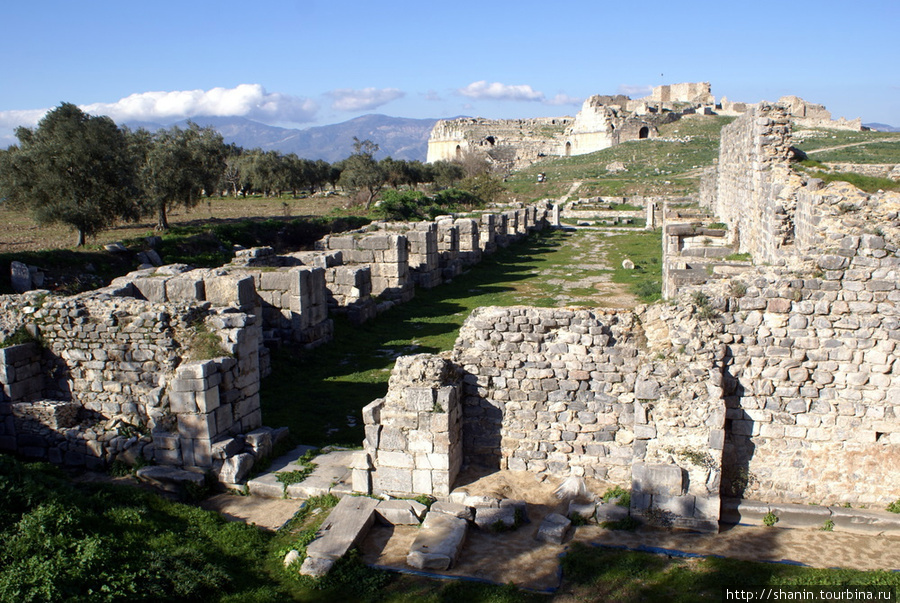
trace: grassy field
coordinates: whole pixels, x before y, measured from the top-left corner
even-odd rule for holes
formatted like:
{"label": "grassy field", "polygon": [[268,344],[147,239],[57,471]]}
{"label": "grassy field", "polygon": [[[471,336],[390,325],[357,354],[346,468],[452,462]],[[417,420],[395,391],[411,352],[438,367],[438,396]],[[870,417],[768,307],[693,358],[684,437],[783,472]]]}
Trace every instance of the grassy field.
{"label": "grassy field", "polygon": [[[288,219],[304,217],[318,217],[339,212],[347,205],[347,198],[334,196],[299,199],[287,198],[265,198],[258,196],[238,199],[230,198],[214,198],[203,201],[192,208],[177,208],[168,214],[170,225],[188,227],[203,228],[245,220],[272,219]],[[62,249],[71,249],[75,242],[75,232],[66,226],[56,225],[41,226],[35,223],[27,212],[7,207],[0,203],[0,253]],[[155,234],[154,229],[155,221],[148,218],[139,222],[122,224],[116,228],[101,233],[89,242],[86,251],[96,251],[111,242],[132,240]]]}

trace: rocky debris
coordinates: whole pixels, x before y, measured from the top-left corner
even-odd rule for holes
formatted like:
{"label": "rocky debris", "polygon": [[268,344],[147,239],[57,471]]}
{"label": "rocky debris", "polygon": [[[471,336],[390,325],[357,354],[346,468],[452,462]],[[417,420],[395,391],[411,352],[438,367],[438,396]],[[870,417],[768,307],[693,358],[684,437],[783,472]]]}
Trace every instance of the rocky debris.
{"label": "rocky debris", "polygon": [[287,553],[283,561],[283,564],[286,568],[295,563],[299,561],[300,557],[299,551],[293,549]]}
{"label": "rocky debris", "polygon": [[572,522],[566,517],[557,513],[551,513],[544,518],[535,535],[535,540],[555,544],[562,544],[570,529]]}
{"label": "rocky debris", "polygon": [[619,521],[629,517],[630,513],[629,507],[620,505],[616,499],[612,501],[598,503],[596,507],[595,517],[598,523],[611,522]]}
{"label": "rocky debris", "polygon": [[455,563],[464,543],[468,524],[466,520],[442,513],[429,512],[418,532],[407,557],[407,564],[412,568],[427,570],[447,570]]}

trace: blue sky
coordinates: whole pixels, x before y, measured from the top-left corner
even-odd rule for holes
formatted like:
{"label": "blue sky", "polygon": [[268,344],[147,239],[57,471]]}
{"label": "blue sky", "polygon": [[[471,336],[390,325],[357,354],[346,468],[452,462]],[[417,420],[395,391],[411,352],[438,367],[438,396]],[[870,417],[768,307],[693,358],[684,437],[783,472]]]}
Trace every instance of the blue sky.
{"label": "blue sky", "polygon": [[267,123],[299,128],[343,121],[369,112],[422,119],[466,115],[500,118],[574,115],[587,95],[626,93],[637,99],[658,84],[709,80],[714,96],[752,103],[791,94],[825,105],[834,115],[900,126],[900,0],[760,3],[703,2],[503,1],[396,1],[286,0],[230,1],[41,0],[5,3],[0,64],[0,144],[10,144],[14,125],[34,125],[44,111],[68,101],[121,122],[133,119],[167,122],[202,114],[241,115]]}

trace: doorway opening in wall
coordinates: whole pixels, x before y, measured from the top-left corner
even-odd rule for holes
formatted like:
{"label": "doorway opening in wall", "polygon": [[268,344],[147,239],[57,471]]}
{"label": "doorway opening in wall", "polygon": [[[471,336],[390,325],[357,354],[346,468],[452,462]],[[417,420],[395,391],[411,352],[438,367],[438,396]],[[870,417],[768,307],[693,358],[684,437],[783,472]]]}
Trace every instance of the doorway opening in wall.
{"label": "doorway opening in wall", "polygon": [[646,125],[639,130],[639,139],[645,139],[649,138],[649,129]]}
{"label": "doorway opening in wall", "polygon": [[456,159],[461,159],[462,157],[462,150],[460,145],[456,145],[455,153]]}
{"label": "doorway opening in wall", "polygon": [[485,140],[490,146],[494,146],[496,141],[494,137],[493,136],[489,136],[485,138]]}
{"label": "doorway opening in wall", "polygon": [[567,142],[565,146],[565,156],[567,157],[571,156],[572,149],[572,145],[571,142]]}

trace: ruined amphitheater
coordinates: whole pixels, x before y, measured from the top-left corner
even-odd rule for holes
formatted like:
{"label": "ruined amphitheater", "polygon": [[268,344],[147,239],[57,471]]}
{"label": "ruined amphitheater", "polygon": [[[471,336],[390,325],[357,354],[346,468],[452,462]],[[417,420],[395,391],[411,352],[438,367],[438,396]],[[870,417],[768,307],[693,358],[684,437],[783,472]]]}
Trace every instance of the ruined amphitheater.
{"label": "ruined amphitheater", "polygon": [[[716,532],[719,522],[758,518],[777,507],[785,517],[812,503],[842,528],[862,523],[896,531],[898,526],[878,514],[843,506],[882,508],[900,495],[900,365],[898,361],[900,280],[900,194],[867,194],[842,183],[824,184],[791,170],[792,106],[765,102],[748,107],[722,131],[718,163],[704,175],[700,203],[727,228],[711,228],[662,206],[665,302],[621,311],[571,308],[481,307],[467,319],[451,352],[400,357],[391,375],[388,393],[361,410],[366,434],[362,451],[354,452],[349,486],[358,493],[395,497],[434,496],[459,520],[463,499],[453,496],[458,477],[468,467],[526,472],[559,482],[621,484],[631,488],[630,513],[636,517],[664,513],[672,526]],[[559,208],[547,202],[464,218],[445,217],[418,225],[379,223],[357,232],[325,237],[314,251],[280,256],[265,248],[243,251],[231,264],[210,271],[172,265],[138,270],[95,292],[64,298],[37,291],[0,298],[4,331],[25,329],[43,340],[0,349],[0,449],[72,466],[100,467],[116,459],[149,458],[159,467],[210,470],[225,484],[243,483],[254,460],[269,453],[284,431],[263,426],[258,386],[268,367],[267,343],[282,340],[314,348],[333,337],[330,315],[341,311],[359,323],[453,277],[491,252],[537,230],[558,225]],[[219,335],[222,355],[193,360],[203,332]],[[753,261],[726,259],[735,252],[751,256]],[[416,567],[431,567],[429,559],[410,560]],[[658,103],[672,102],[662,89]]]}

